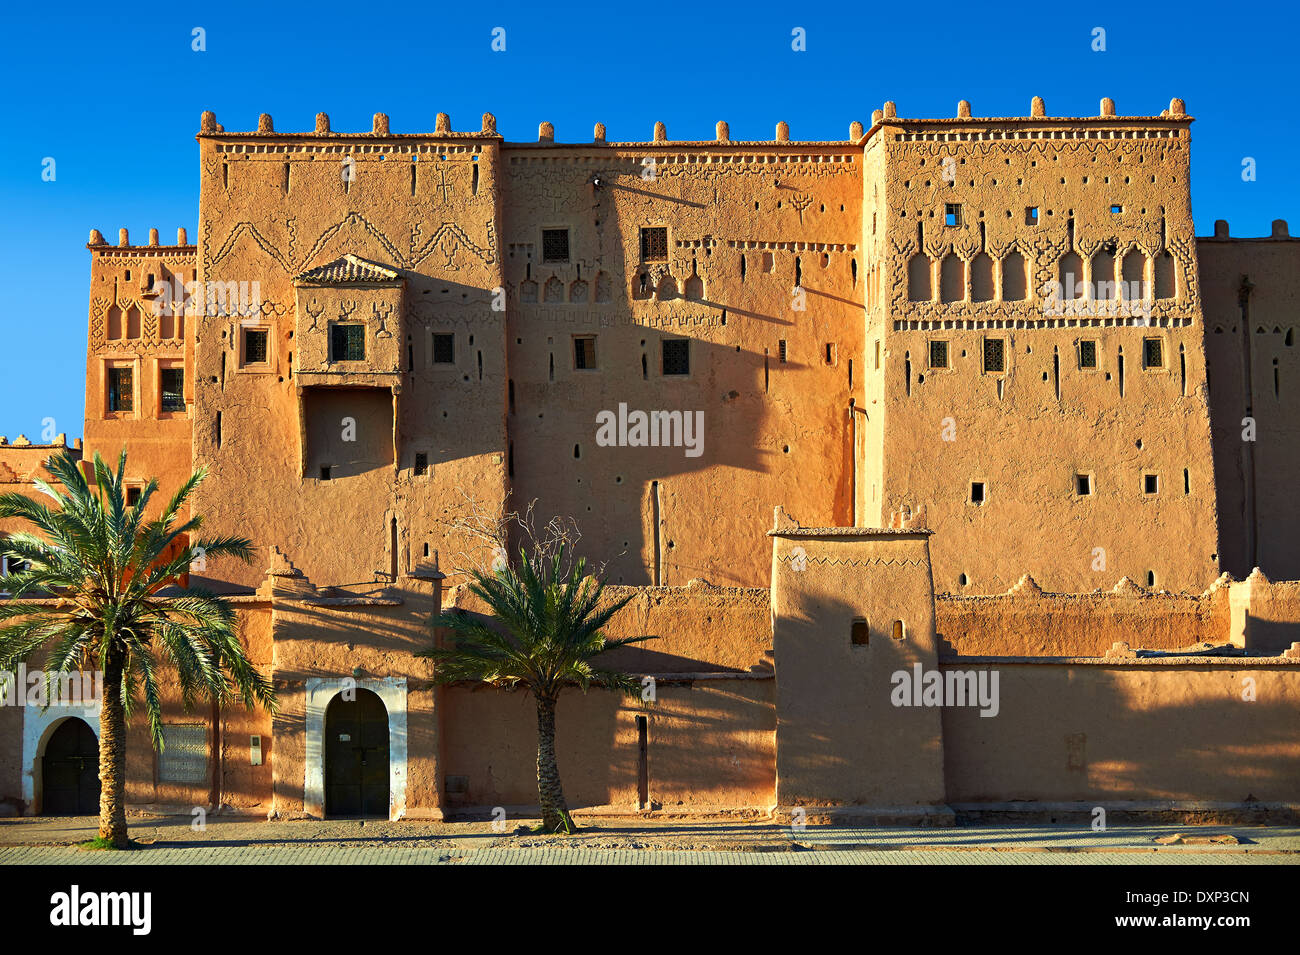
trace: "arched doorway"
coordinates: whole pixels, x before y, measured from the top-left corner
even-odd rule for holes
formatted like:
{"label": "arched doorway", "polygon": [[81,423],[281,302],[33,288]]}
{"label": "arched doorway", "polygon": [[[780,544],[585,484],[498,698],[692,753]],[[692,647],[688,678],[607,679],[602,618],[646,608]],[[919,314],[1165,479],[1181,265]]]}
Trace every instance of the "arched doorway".
{"label": "arched doorway", "polygon": [[357,688],[353,700],[345,700],[342,694],[335,696],[328,705],[325,717],[325,815],[330,816],[359,816],[389,818],[389,738],[388,713],[380,697],[371,691]]}
{"label": "arched doorway", "polygon": [[72,816],[98,814],[100,793],[98,740],[89,725],[81,718],[69,717],[58,725],[48,740],[41,761],[41,814]]}

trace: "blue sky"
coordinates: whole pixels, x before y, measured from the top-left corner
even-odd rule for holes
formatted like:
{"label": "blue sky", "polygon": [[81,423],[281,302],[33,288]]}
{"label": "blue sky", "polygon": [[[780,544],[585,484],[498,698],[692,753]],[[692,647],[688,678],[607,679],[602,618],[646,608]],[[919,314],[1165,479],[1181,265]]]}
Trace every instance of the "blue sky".
{"label": "blue sky", "polygon": [[[179,4],[29,4],[8,10],[0,40],[0,210],[1,434],[38,439],[46,416],[71,437],[82,433],[88,283],[87,233],[97,226],[112,242],[123,225],[139,243],[153,226],[170,242],[178,225],[195,234],[197,219],[197,132],[201,110],[212,109],[227,130],[254,129],[259,112],[271,112],[279,131],[310,130],[316,111],[329,112],[334,130],[369,130],[374,111],[387,112],[395,132],[432,130],[436,113],[449,112],[454,129],[477,129],[482,112],[491,110],[507,140],[533,140],[541,120],[554,122],[557,140],[589,141],[594,122],[605,122],[610,140],[650,139],[654,121],[665,121],[670,139],[710,139],[716,120],[727,119],[734,139],[771,139],[776,121],[788,121],[793,139],[837,139],[889,98],[904,116],[952,116],[959,98],[972,101],[974,115],[1025,115],[1032,95],[1042,95],[1050,115],[1096,115],[1101,96],[1113,97],[1121,114],[1156,115],[1179,95],[1193,116],[1193,204],[1199,235],[1227,218],[1235,235],[1267,235],[1272,219],[1283,218],[1300,234],[1300,130],[1293,48],[1300,13],[1273,4],[896,4],[682,3],[611,3],[398,5],[226,3],[188,12]],[[490,49],[494,27],[506,28],[506,52]],[[793,28],[806,30],[807,50],[791,50]],[[193,28],[206,30],[206,52],[192,51]],[[1243,157],[1256,160],[1256,181],[1242,180]],[[55,158],[55,182],[41,180],[44,158]],[[1105,52],[1092,50],[1095,27],[1105,29]]]}

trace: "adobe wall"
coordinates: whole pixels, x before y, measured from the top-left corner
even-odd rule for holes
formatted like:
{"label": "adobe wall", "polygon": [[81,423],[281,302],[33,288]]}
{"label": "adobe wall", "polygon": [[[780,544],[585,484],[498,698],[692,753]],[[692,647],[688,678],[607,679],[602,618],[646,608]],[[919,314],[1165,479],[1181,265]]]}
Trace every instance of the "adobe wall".
{"label": "adobe wall", "polygon": [[[639,750],[637,716],[647,719],[648,808],[685,812],[770,809],[775,797],[775,717],[772,679],[718,679],[658,684],[655,703],[647,704],[604,691],[566,691],[557,708],[557,758],[568,804],[572,809],[604,807],[621,811],[641,809],[638,790]],[[446,796],[448,811],[480,811],[500,805],[513,812],[537,805],[535,701],[527,693],[456,686],[443,690],[444,768],[451,783]]]}
{"label": "adobe wall", "polygon": [[772,603],[777,725],[777,806],[854,807],[923,812],[942,801],[942,753],[944,744],[937,707],[893,705],[894,675],[935,668],[937,658],[933,594],[927,530],[802,527],[778,508],[773,531]]}
{"label": "adobe wall", "polygon": [[1210,403],[1214,436],[1214,467],[1218,489],[1222,567],[1242,579],[1257,566],[1274,579],[1300,579],[1300,504],[1295,493],[1294,477],[1300,464],[1300,426],[1297,422],[1296,382],[1300,379],[1300,350],[1296,346],[1295,302],[1300,295],[1300,239],[1290,237],[1285,220],[1275,220],[1271,236],[1256,238],[1231,238],[1227,221],[1217,221],[1214,235],[1197,238],[1205,313]]}
{"label": "adobe wall", "polygon": [[1244,581],[1231,584],[1229,589],[1232,641],[1235,645],[1259,652],[1284,651],[1300,640],[1300,581],[1270,581],[1257,569]]}
{"label": "adobe wall", "polygon": [[1202,596],[1152,594],[1125,582],[1112,591],[1083,594],[1050,594],[1040,591],[1032,580],[1007,594],[996,596],[963,596],[947,594],[936,596],[936,618],[942,652],[965,656],[978,655],[1102,657],[1118,641],[1134,649],[1173,650],[1204,643],[1221,645],[1232,642],[1227,586],[1217,587]]}
{"label": "adobe wall", "polygon": [[[49,498],[32,483],[39,478],[58,489],[58,482],[45,466],[51,456],[71,451],[76,459],[82,456],[82,441],[79,437],[69,446],[65,435],[60,434],[54,444],[33,444],[25,435],[18,435],[11,441],[7,436],[0,436],[0,493],[16,493],[49,503]],[[33,526],[24,520],[13,518],[0,519],[0,537],[17,532],[33,532]]]}
{"label": "adobe wall", "polygon": [[[977,708],[948,707],[943,710],[944,768],[948,803],[1071,802],[1114,808],[1117,802],[1295,803],[1300,782],[1300,734],[1294,717],[1300,704],[1300,661],[1282,658],[1233,658],[1042,662],[981,657],[943,661],[942,670],[995,668],[1000,674],[1000,708],[996,717],[981,717]],[[1241,698],[1248,679],[1254,682],[1255,702]]]}
{"label": "adobe wall", "polygon": [[[605,143],[601,125],[593,145],[556,144],[547,123],[538,143],[502,147],[505,257],[509,325],[511,488],[517,506],[537,499],[540,513],[578,517],[589,552],[607,562],[612,583],[680,585],[697,576],[722,585],[761,586],[768,574],[763,515],[781,501],[822,524],[854,524],[850,400],[861,394],[861,157],[853,144],[792,142],[783,123],[774,142],[731,142],[722,123],[715,142],[669,142],[661,129],[649,143]],[[697,456],[683,447],[597,446],[597,414],[630,410],[700,412],[704,437]],[[689,374],[666,374],[662,342],[688,339]],[[566,228],[571,249],[563,262],[545,262],[541,232]],[[576,336],[595,336],[596,368],[576,368]],[[643,255],[641,232],[647,228],[666,228],[666,253]]]}
{"label": "adobe wall", "polygon": [[[274,133],[269,115],[261,118],[257,133],[226,133],[208,113],[198,136],[201,166],[198,265],[201,282],[259,282],[260,302],[255,315],[205,314],[196,323],[193,463],[213,471],[194,503],[213,533],[254,533],[257,546],[287,545],[306,574],[320,586],[363,583],[407,573],[426,557],[473,548],[444,524],[464,513],[466,494],[492,511],[505,495],[505,321],[492,307],[492,290],[501,287],[499,140],[490,114],[479,132],[452,132],[444,116],[430,135],[389,135],[387,117],[379,113],[370,134],[334,134],[322,113],[314,133]],[[385,463],[372,462],[334,479],[305,469],[307,436],[329,426],[344,434],[351,421],[358,445],[393,448]],[[394,408],[380,427],[366,413],[314,421],[307,389],[357,387],[384,395]],[[331,328],[338,323],[364,327],[365,359],[298,368],[303,354],[332,357]],[[207,575],[228,585],[255,586],[259,572],[220,562]],[[433,363],[433,330],[457,335],[454,363]],[[250,330],[268,334],[266,362],[248,348]],[[336,262],[348,254],[368,261],[354,268]],[[416,454],[426,455],[425,474],[416,473]]]}
{"label": "adobe wall", "polygon": [[[1003,593],[1026,571],[1051,592],[1087,592],[1122,575],[1170,591],[1200,592],[1219,575],[1198,269],[1188,186],[1190,121],[1178,99],[1159,117],[1119,117],[1107,99],[1098,118],[1049,118],[1037,98],[1030,118],[978,119],[963,104],[957,119],[900,120],[891,105],[874,119],[864,148],[883,168],[885,251],[881,308],[868,311],[867,347],[882,342],[883,397],[883,485],[878,489],[880,513],[925,503],[935,538],[935,580],[941,592]],[[1069,275],[1068,283],[1139,280],[1152,288],[1149,316],[1070,301],[1053,306],[1043,287]],[[1159,342],[1160,366],[1144,367],[1145,341]],[[1079,344],[1095,343],[1096,368],[1082,367]],[[948,343],[946,368],[931,361],[932,342]],[[1001,342],[1003,362],[985,361],[985,342]],[[1078,494],[1077,475],[1091,476],[1091,494]],[[1156,475],[1158,490],[1146,493],[1145,474]]]}

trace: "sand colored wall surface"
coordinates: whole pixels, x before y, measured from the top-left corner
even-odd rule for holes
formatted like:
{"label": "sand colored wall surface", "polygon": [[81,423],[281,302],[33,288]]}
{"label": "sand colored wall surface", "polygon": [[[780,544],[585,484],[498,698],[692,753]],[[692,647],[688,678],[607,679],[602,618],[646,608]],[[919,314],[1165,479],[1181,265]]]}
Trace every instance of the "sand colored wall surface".
{"label": "sand colored wall surface", "polygon": [[[885,243],[880,296],[868,299],[868,348],[882,342],[883,395],[867,411],[884,417],[882,445],[868,452],[884,459],[878,513],[925,503],[935,536],[935,578],[940,592],[1002,593],[1027,571],[1048,591],[1086,592],[1121,575],[1170,590],[1199,592],[1219,575],[1196,251],[1188,187],[1190,122],[1178,100],[1161,117],[1116,117],[1108,100],[1100,117],[1065,120],[1045,117],[1039,101],[1031,118],[907,120],[884,114],[867,139],[866,154],[879,153],[885,206],[877,221]],[[1142,308],[1099,284],[1132,280],[1152,291]],[[1095,367],[1085,367],[1079,350],[1085,340],[1095,352]],[[1051,301],[1057,282],[1081,297]],[[1161,349],[1158,366],[1144,359],[1148,340]],[[1146,493],[1144,475],[1156,474],[1158,490]],[[934,361],[933,342],[947,349],[946,361]],[[1079,475],[1091,481],[1091,494],[1078,494]]]}
{"label": "sand colored wall surface", "polygon": [[[946,708],[943,713],[944,757],[947,799],[950,803],[1029,801],[1090,801],[1104,807],[1108,801],[1155,800],[1294,803],[1300,778],[1300,742],[1296,735],[1295,709],[1300,703],[1300,668],[1295,661],[1265,665],[1230,659],[1195,665],[1169,659],[1155,663],[1094,664],[1028,663],[980,658],[944,663],[944,669],[994,667],[1000,672],[1001,710],[996,718],[985,718],[971,708]],[[1247,678],[1255,682],[1255,702],[1242,700]]]}
{"label": "sand colored wall surface", "polygon": [[[1132,649],[1175,650],[1205,643],[1220,645],[1233,642],[1226,586],[1200,597],[1147,593],[1136,590],[1090,594],[1046,594],[1032,589],[994,597],[962,597],[947,595],[936,598],[936,617],[943,652],[963,655],[1062,656],[1102,656],[1117,642],[1127,643]],[[1292,625],[1300,624],[1300,616],[1290,617]]]}
{"label": "sand colored wall surface", "polygon": [[1197,239],[1204,304],[1214,443],[1214,467],[1220,500],[1219,513],[1223,568],[1242,579],[1257,565],[1272,579],[1300,578],[1300,510],[1293,480],[1300,462],[1300,427],[1297,423],[1295,383],[1300,379],[1300,353],[1296,340],[1296,301],[1300,294],[1300,239],[1290,238],[1286,221],[1277,220],[1269,237],[1232,238],[1226,221],[1216,223],[1215,235]]}
{"label": "sand colored wall surface", "polygon": [[943,743],[937,708],[896,708],[890,703],[892,673],[918,665],[933,669],[937,656],[927,531],[803,528],[778,508],[773,537],[772,581],[773,637],[777,683],[777,804],[782,805],[847,805],[912,806],[941,800]]}

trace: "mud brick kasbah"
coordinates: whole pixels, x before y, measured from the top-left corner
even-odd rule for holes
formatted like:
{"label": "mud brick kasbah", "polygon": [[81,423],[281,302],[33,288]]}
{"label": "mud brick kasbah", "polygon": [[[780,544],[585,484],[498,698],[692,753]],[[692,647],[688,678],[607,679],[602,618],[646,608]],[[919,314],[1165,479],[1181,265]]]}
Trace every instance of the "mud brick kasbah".
{"label": "mud brick kasbah", "polygon": [[[254,660],[273,674],[283,712],[185,710],[172,692],[162,756],[137,720],[130,741],[128,799],[135,807],[208,807],[278,818],[331,815],[333,700],[353,680],[374,742],[363,798],[396,820],[535,808],[535,714],[525,694],[431,683],[428,618],[442,607],[471,607],[459,569],[492,557],[456,524],[472,513],[527,507],[578,521],[582,550],[630,600],[611,631],[659,636],[609,661],[656,679],[654,705],[603,692],[565,694],[559,709],[559,761],[571,806],[583,811],[789,814],[944,821],[970,814],[1123,810],[1150,814],[1294,816],[1300,772],[1300,513],[1294,486],[1300,437],[1300,244],[1278,220],[1267,237],[1195,236],[1189,191],[1191,117],[1177,98],[1157,115],[1050,116],[1036,97],[1026,117],[978,118],[963,100],[954,118],[902,119],[891,101],[835,142],[796,141],[783,121],[770,141],[672,140],[661,122],[647,142],[563,142],[542,122],[536,142],[504,142],[490,113],[471,131],[438,114],[432,132],[394,133],[381,113],[368,132],[335,132],[322,112],[312,132],[277,132],[268,114],[246,133],[201,114],[198,234],[168,245],[91,231],[85,434],[72,453],[129,454],[129,479],[172,487],[199,466],[211,472],[195,504],[211,531],[253,538],[256,564],[210,562],[190,578],[230,594]],[[10,814],[43,813],[43,759],[67,712],[0,706],[0,806]],[[897,705],[897,674],[998,678],[997,705]],[[26,490],[55,450],[22,437],[0,440],[0,485]],[[660,414],[655,444],[638,438],[636,413]],[[621,425],[599,440],[600,416]],[[703,425],[682,441],[675,422]]]}

